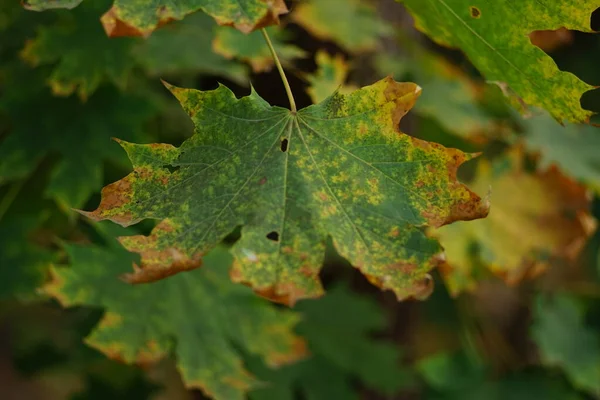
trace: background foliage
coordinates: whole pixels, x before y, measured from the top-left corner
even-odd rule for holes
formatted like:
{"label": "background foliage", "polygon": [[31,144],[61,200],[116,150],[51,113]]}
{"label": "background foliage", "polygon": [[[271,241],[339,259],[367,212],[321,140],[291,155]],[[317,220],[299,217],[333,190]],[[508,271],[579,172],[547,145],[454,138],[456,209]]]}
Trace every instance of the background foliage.
{"label": "background foliage", "polygon": [[[435,289],[429,300],[398,302],[392,293],[377,290],[329,246],[321,275],[327,294],[319,300],[302,300],[292,309],[280,307],[229,281],[231,237],[209,255],[204,268],[133,288],[116,277],[130,270],[135,256],[124,251],[114,238],[126,234],[147,234],[154,226],[149,220],[127,230],[107,223],[91,223],[72,209],[92,209],[99,203],[101,187],[125,176],[132,169],[124,152],[111,136],[138,143],[180,143],[193,133],[192,123],[158,78],[182,87],[214,89],[220,81],[240,96],[250,94],[250,85],[272,105],[288,106],[286,96],[260,32],[245,34],[229,27],[219,27],[207,13],[229,22],[208,0],[164,17],[172,22],[148,19],[125,1],[27,1],[28,9],[51,8],[35,13],[12,0],[0,0],[0,383],[2,399],[189,399],[211,397],[222,399],[453,399],[599,399],[600,391],[600,239],[595,220],[600,214],[600,128],[579,122],[600,109],[598,91],[583,92],[600,83],[598,64],[600,15],[593,0],[562,11],[532,7],[523,12],[483,0],[477,10],[461,6],[465,1],[447,1],[453,7],[431,9],[422,0],[340,0],[287,2],[291,10],[278,25],[267,28],[280,55],[300,107],[321,101],[338,88],[344,94],[388,76],[419,84],[424,92],[414,108],[401,122],[402,131],[419,138],[482,155],[461,167],[460,179],[482,196],[491,188],[492,209],[487,219],[455,223],[430,232],[446,249],[446,259],[435,275]],[[496,23],[481,35],[496,53],[471,42],[462,30],[477,30],[490,14]],[[247,33],[257,24],[263,10],[258,6],[235,26]],[[100,18],[113,36],[122,32],[125,20],[139,37],[108,37]],[[523,108],[524,103],[545,108]]]}

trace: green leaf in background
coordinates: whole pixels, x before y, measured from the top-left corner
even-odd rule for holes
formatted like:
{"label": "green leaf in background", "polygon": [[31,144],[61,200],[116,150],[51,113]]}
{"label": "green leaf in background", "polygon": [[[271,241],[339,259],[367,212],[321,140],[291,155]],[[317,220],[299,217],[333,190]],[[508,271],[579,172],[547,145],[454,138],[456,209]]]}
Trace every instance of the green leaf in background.
{"label": "green leaf in background", "polygon": [[110,140],[114,135],[125,136],[135,140],[148,140],[142,132],[144,122],[148,121],[155,111],[154,105],[140,95],[123,95],[113,88],[104,88],[98,91],[84,105],[76,98],[53,98],[43,86],[43,76],[18,65],[7,73],[9,85],[5,86],[0,106],[8,111],[12,121],[7,136],[0,143],[0,183],[25,178],[31,174],[42,159],[52,154],[61,156],[53,167],[46,194],[55,199],[64,208],[81,207],[90,196],[103,185],[103,163],[108,160],[124,165],[124,155],[117,145]]}
{"label": "green leaf in background", "polygon": [[600,0],[586,0],[578,2],[567,2],[560,0],[521,0],[514,3],[494,0],[398,0],[404,4],[415,19],[415,26],[439,44],[462,49],[487,80],[498,84],[518,102],[546,109],[558,121],[582,122],[588,120],[593,112],[582,109],[580,101],[582,95],[593,88],[570,73],[560,71],[551,57],[530,42],[529,34],[538,30],[554,30],[561,27],[591,33],[590,22],[591,13],[600,6]]}
{"label": "green leaf in background", "polygon": [[85,214],[96,220],[109,219],[126,227],[148,217],[161,221],[150,236],[135,236],[121,239],[126,248],[141,254],[141,269],[129,277],[131,282],[150,281],[199,266],[203,255],[239,226],[243,225],[240,239],[231,250],[236,260],[231,274],[234,281],[247,283],[262,295],[289,305],[302,298],[317,297],[323,293],[318,274],[322,266],[327,235],[331,235],[338,252],[381,288],[393,290],[399,299],[411,296],[424,297],[431,291],[431,279],[426,273],[438,263],[439,245],[424,234],[424,227],[484,217],[489,205],[456,180],[456,169],[472,156],[413,138],[398,131],[399,120],[413,105],[420,93],[418,85],[385,79],[347,95],[335,94],[323,102],[294,113],[280,107],[272,107],[255,93],[238,100],[224,85],[213,91],[170,88],[195,123],[196,133],[179,148],[166,144],[141,145],[122,142],[134,166],[134,173],[104,188],[99,209]]}
{"label": "green leaf in background", "polygon": [[590,233],[590,200],[585,188],[563,175],[555,168],[533,174],[523,168],[522,152],[517,150],[497,159],[492,163],[484,159],[479,163],[473,188],[482,192],[491,186],[491,201],[493,205],[486,219],[469,223],[457,223],[443,227],[435,232],[446,252],[446,262],[442,271],[450,292],[455,295],[465,290],[473,290],[486,269],[512,284],[517,283],[526,276],[534,276],[543,270],[550,257],[574,258]]}
{"label": "green leaf in background", "polygon": [[197,12],[180,21],[171,22],[154,33],[147,39],[136,42],[133,51],[134,56],[139,64],[152,75],[157,76],[171,75],[185,73],[203,73],[221,76],[232,80],[241,85],[248,85],[248,75],[244,66],[236,62],[228,60],[212,51],[212,44],[215,33],[216,24],[212,18],[201,12]]}
{"label": "green leaf in background", "polygon": [[348,73],[348,66],[341,54],[330,56],[326,51],[318,51],[315,58],[317,69],[313,74],[306,75],[306,79],[309,84],[307,91],[312,100],[315,104],[323,101],[333,93],[337,91],[342,94],[347,94],[356,89],[356,87],[349,85],[344,85],[346,81]]}
{"label": "green leaf in background", "polygon": [[560,167],[565,173],[582,182],[600,194],[600,161],[598,157],[598,152],[600,148],[600,128],[594,126],[569,124],[562,126],[546,115],[529,118],[523,121],[525,132],[525,143],[528,150],[540,154],[540,168],[545,169],[553,165]]}
{"label": "green leaf in background", "polygon": [[389,36],[393,33],[392,27],[385,21],[379,18],[375,9],[369,2],[358,0],[306,0],[298,4],[290,15],[293,21],[299,24],[313,35],[322,40],[332,41],[351,52],[373,51],[378,48],[380,37]]}
{"label": "green leaf in background", "polygon": [[342,284],[330,289],[322,299],[302,302],[295,308],[305,316],[297,331],[308,341],[310,351],[322,358],[346,374],[358,378],[368,387],[377,388],[380,392],[390,395],[409,385],[409,374],[400,364],[400,349],[396,344],[374,339],[372,335],[387,328],[387,317],[379,305],[369,298],[352,292]]}
{"label": "green leaf in background", "polygon": [[177,356],[177,365],[187,386],[200,389],[212,398],[230,400],[243,399],[245,392],[256,386],[257,382],[244,368],[237,349],[262,357],[269,366],[277,366],[304,357],[304,342],[292,333],[292,329],[299,317],[289,310],[278,310],[267,302],[253,295],[249,289],[230,283],[227,272],[232,259],[224,249],[217,249],[205,258],[205,268],[152,284],[132,286],[119,279],[119,275],[129,272],[133,255],[117,247],[105,248],[95,246],[67,245],[66,249],[71,261],[71,268],[53,268],[54,280],[45,287],[45,291],[68,307],[84,305],[101,307],[106,310],[103,319],[85,341],[111,357],[130,363],[156,361],[172,351]]}
{"label": "green leaf in background", "polygon": [[84,100],[94,93],[101,83],[106,79],[121,88],[125,87],[134,66],[134,61],[130,55],[131,51],[132,40],[127,38],[111,39],[106,36],[98,19],[101,12],[106,9],[109,1],[88,1],[73,11],[60,13],[57,21],[51,25],[41,26],[38,30],[36,38],[27,43],[21,54],[26,61],[33,66],[53,64],[54,68],[48,79],[54,95],[67,96],[75,92]]}
{"label": "green leaf in background", "polygon": [[[247,34],[226,27],[222,27],[217,29],[215,38],[213,42],[213,48],[214,52],[223,56],[228,59],[238,59],[249,63],[255,73],[265,72],[271,70],[274,65],[274,62],[269,48],[265,45],[265,41],[261,32],[255,32]],[[285,43],[289,38],[288,32],[278,27],[266,29],[282,63],[285,67],[290,65],[290,61],[296,58],[302,58],[306,56],[306,52],[295,45]]]}
{"label": "green leaf in background", "polygon": [[303,317],[297,331],[307,340],[312,357],[308,360],[275,371],[264,368],[256,370],[257,375],[266,382],[265,388],[250,392],[251,400],[273,400],[294,399],[295,389],[299,389],[309,400],[346,399],[358,399],[350,384],[357,379],[369,388],[375,388],[383,394],[390,395],[413,384],[410,372],[401,366],[400,353],[397,345],[374,339],[373,334],[384,330],[387,326],[386,316],[378,305],[367,297],[353,293],[344,285],[338,285],[317,301],[306,301],[298,304],[295,309],[302,313]]}
{"label": "green leaf in background", "polygon": [[596,332],[586,326],[581,302],[576,297],[565,295],[555,295],[551,297],[540,295],[536,298],[534,309],[534,321],[531,330],[531,335],[538,347],[541,361],[544,365],[562,368],[573,385],[578,388],[600,396],[600,338]]}

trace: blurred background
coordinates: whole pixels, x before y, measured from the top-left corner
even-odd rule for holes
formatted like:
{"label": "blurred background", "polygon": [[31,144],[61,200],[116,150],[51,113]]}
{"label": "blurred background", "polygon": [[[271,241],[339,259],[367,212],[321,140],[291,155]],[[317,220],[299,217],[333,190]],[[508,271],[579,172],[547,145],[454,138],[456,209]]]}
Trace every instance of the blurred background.
{"label": "blurred background", "polygon": [[[267,28],[287,72],[299,109],[322,100],[335,90],[350,91],[390,75],[397,80],[417,82],[424,90],[416,106],[400,123],[403,133],[482,155],[461,168],[461,180],[482,196],[491,188],[492,210],[487,220],[456,223],[432,232],[446,249],[446,263],[434,274],[435,288],[428,300],[398,302],[393,294],[374,287],[330,247],[321,276],[328,294],[322,299],[302,301],[291,310],[275,305],[228,281],[227,270],[232,261],[221,247],[203,269],[132,289],[116,277],[131,268],[132,256],[119,248],[115,236],[150,232],[152,221],[125,230],[110,223],[93,224],[72,210],[96,208],[101,187],[125,176],[132,169],[125,153],[112,137],[140,143],[170,143],[177,146],[194,132],[192,123],[159,79],[178,86],[209,90],[223,83],[239,97],[250,93],[250,84],[270,104],[288,107],[285,91],[260,32],[244,35],[199,12],[159,28],[148,38],[108,38],[98,18],[111,7],[111,0],[87,0],[71,10],[27,11],[15,0],[0,0],[0,397],[4,400],[39,399],[202,399],[218,394],[218,398],[411,400],[426,399],[600,399],[600,237],[595,219],[600,215],[600,128],[589,125],[560,125],[541,110],[528,110],[524,119],[505,99],[500,88],[486,82],[460,51],[439,47],[413,28],[413,21],[402,5],[391,0],[292,1],[280,27]],[[561,70],[572,72],[590,85],[600,85],[600,35],[563,30],[533,32],[530,40],[553,58]],[[305,359],[285,366],[263,343],[276,339],[306,341]],[[600,112],[598,90],[584,94],[582,106]],[[600,30],[599,11],[592,14],[592,28]],[[272,326],[286,335],[273,336]],[[234,331],[251,332],[251,339]]]}

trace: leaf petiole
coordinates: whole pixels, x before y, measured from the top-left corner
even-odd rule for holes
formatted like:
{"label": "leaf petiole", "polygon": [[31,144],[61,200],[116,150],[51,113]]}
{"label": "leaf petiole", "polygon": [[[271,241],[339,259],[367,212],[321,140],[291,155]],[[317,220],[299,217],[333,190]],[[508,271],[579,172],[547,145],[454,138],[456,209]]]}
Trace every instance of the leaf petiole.
{"label": "leaf petiole", "polygon": [[288,81],[280,61],[276,53],[272,43],[265,28],[261,28],[261,31],[269,48],[278,70],[284,85],[289,101],[292,113],[295,114],[297,111],[296,104]]}

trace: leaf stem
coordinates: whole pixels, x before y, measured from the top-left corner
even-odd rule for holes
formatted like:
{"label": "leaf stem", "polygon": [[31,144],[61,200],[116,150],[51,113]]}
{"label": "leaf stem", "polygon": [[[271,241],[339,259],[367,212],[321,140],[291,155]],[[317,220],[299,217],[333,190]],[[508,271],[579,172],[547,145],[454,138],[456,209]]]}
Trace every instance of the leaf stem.
{"label": "leaf stem", "polygon": [[261,31],[269,48],[278,70],[284,85],[289,101],[292,113],[296,113],[297,111],[296,104],[288,81],[280,61],[277,55],[269,36],[265,28],[261,28]]}

